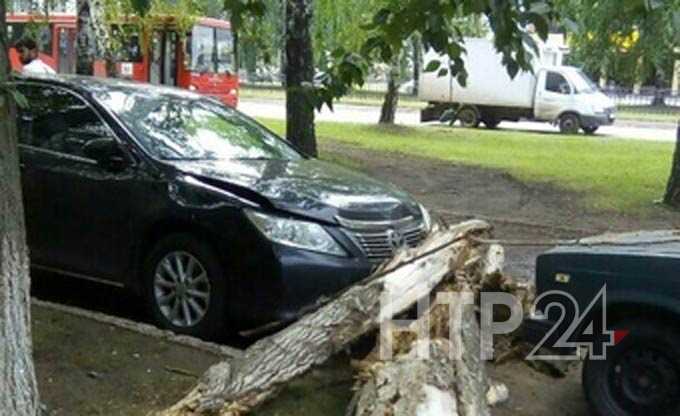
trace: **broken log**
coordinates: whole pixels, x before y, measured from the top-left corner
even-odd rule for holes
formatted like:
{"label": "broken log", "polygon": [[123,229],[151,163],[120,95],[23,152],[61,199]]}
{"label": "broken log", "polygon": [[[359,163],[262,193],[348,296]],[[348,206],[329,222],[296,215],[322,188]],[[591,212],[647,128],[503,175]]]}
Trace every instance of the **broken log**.
{"label": "broken log", "polygon": [[[448,333],[446,337],[435,337],[425,340],[414,340],[407,351],[388,361],[375,361],[360,373],[355,412],[349,413],[358,416],[485,416],[490,414],[487,398],[490,386],[486,374],[485,363],[481,360],[480,343],[480,332],[474,303],[460,308],[459,325],[455,326],[455,333]],[[427,313],[434,315],[443,313],[446,319],[429,319],[433,326],[449,325],[449,305],[437,305]],[[463,282],[455,288],[458,292],[472,292],[468,284]],[[432,333],[448,332],[434,327]],[[425,356],[418,355],[424,349],[430,353]]]}
{"label": "broken log", "polygon": [[[161,416],[188,416],[209,415],[232,416],[246,413],[272,396],[284,384],[326,361],[364,335],[377,329],[381,323],[409,309],[421,298],[427,295],[466,260],[469,250],[473,244],[467,237],[491,229],[487,223],[479,221],[470,221],[433,233],[425,242],[415,249],[403,251],[372,276],[348,289],[282,331],[261,340],[249,347],[242,356],[232,361],[219,363],[208,370],[195,387],[178,403],[162,412]],[[381,302],[388,298],[389,314],[384,314]]]}

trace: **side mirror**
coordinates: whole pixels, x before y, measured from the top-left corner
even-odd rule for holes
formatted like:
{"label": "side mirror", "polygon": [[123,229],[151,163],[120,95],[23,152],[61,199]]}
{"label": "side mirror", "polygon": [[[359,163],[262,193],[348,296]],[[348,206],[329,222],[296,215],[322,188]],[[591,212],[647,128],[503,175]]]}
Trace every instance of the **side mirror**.
{"label": "side mirror", "polygon": [[87,157],[96,161],[99,165],[108,170],[115,172],[119,172],[125,169],[127,164],[126,159],[118,144],[114,139],[106,137],[90,140],[83,147],[83,152]]}

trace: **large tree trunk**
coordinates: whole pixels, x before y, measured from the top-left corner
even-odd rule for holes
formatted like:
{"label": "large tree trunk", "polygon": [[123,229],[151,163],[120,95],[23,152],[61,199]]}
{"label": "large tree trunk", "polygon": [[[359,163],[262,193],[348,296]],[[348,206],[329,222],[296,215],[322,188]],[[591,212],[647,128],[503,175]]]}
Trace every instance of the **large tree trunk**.
{"label": "large tree trunk", "polygon": [[317,147],[314,122],[315,116],[313,102],[310,95],[313,89],[314,65],[312,43],[310,32],[313,14],[313,0],[285,0],[285,76],[286,84],[287,136],[297,147],[308,155],[317,156]]}
{"label": "large tree trunk", "polygon": [[676,145],[673,158],[670,177],[669,178],[666,191],[664,198],[664,203],[675,208],[680,208],[680,122],[678,122],[676,137]]}
{"label": "large tree trunk", "polygon": [[402,253],[371,277],[347,290],[281,332],[259,341],[247,349],[243,356],[231,362],[223,362],[212,367],[189,394],[174,406],[161,414],[167,416],[230,415],[245,413],[259,405],[274,394],[284,384],[328,360],[331,356],[344,349],[364,335],[375,331],[383,322],[407,310],[419,300],[427,296],[447,277],[467,262],[473,244],[468,236],[488,229],[488,224],[476,221],[471,221],[437,233],[416,250]]}
{"label": "large tree trunk", "polygon": [[76,0],[77,10],[77,21],[78,29],[76,41],[76,73],[82,75],[94,75],[94,69],[95,59],[104,57],[106,66],[107,73],[115,74],[111,52],[108,47],[110,35],[108,27],[105,24],[103,14],[103,5],[101,0]]}
{"label": "large tree trunk", "polygon": [[[19,165],[15,126],[15,109],[13,98],[5,91],[0,88],[0,415],[33,416],[38,414],[38,393],[32,357],[32,349],[30,323],[30,285],[28,251],[26,245]],[[6,12],[4,0],[0,0],[0,87],[4,86],[8,80],[9,64],[5,16]]]}
{"label": "large tree trunk", "polygon": [[419,36],[412,36],[413,56],[413,95],[418,97],[420,85],[419,84],[421,71],[422,57],[422,52],[421,41]]}
{"label": "large tree trunk", "polygon": [[96,48],[92,33],[91,22],[91,17],[90,2],[87,0],[77,0],[77,25],[78,29],[76,41],[76,73],[82,75],[94,75],[94,59],[96,55]]}
{"label": "large tree trunk", "polygon": [[379,122],[381,124],[394,124],[399,98],[399,85],[398,81],[399,75],[398,62],[394,62],[389,71],[387,89],[381,111],[381,114]]}

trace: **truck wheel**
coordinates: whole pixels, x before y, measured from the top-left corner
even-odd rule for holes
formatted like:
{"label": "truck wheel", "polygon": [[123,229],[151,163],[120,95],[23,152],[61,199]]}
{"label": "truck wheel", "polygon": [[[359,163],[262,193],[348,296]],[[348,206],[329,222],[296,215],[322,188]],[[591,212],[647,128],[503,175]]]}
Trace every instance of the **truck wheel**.
{"label": "truck wheel", "polygon": [[618,345],[607,348],[606,360],[585,360],[582,381],[585,395],[594,414],[604,416],[669,415],[680,415],[680,352],[678,348],[680,336],[675,328],[649,321],[635,320],[622,323],[616,327],[630,332]]}
{"label": "truck wheel", "polygon": [[587,135],[593,134],[598,130],[599,126],[592,126],[584,127],[586,126],[582,127],[582,128],[585,134],[589,134]]}
{"label": "truck wheel", "polygon": [[560,117],[559,122],[559,128],[561,133],[568,134],[577,134],[580,127],[580,122],[578,116],[575,114],[568,113],[570,114],[565,114]]}
{"label": "truck wheel", "polygon": [[147,305],[156,324],[160,327],[177,333],[209,339],[213,339],[221,335],[227,319],[226,313],[227,299],[227,278],[220,262],[210,246],[189,234],[173,234],[159,241],[148,256],[143,269]]}
{"label": "truck wheel", "polygon": [[479,126],[480,122],[480,117],[478,112],[474,108],[470,107],[464,107],[458,111],[457,115],[457,119],[460,120],[462,126],[468,128],[475,128]]}
{"label": "truck wheel", "polygon": [[493,129],[497,128],[501,121],[493,117],[483,117],[482,121],[488,129]]}

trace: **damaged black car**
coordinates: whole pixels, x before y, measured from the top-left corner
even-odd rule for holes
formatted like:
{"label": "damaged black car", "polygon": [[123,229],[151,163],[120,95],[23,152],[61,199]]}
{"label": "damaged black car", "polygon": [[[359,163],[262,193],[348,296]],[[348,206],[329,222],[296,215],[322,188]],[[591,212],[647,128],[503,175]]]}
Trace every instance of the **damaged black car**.
{"label": "damaged black car", "polygon": [[250,118],[213,100],[182,90],[87,77],[63,76],[44,78],[16,78],[15,87],[28,99],[28,106],[18,111],[18,130],[28,237],[33,267],[127,288],[143,296],[156,323],[161,327],[196,336],[211,337],[231,331],[252,328],[274,321],[286,322],[296,318],[301,309],[360,280],[401,247],[417,245],[430,232],[431,220],[426,209],[403,191],[347,169],[306,156],[289,143]]}

